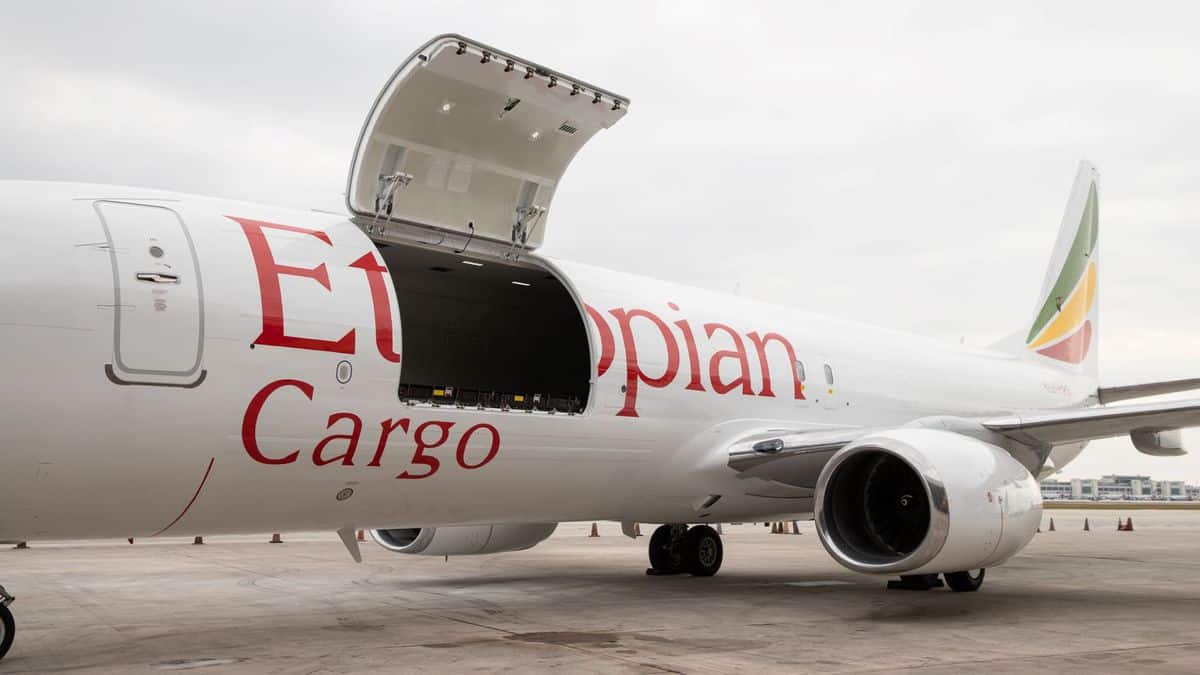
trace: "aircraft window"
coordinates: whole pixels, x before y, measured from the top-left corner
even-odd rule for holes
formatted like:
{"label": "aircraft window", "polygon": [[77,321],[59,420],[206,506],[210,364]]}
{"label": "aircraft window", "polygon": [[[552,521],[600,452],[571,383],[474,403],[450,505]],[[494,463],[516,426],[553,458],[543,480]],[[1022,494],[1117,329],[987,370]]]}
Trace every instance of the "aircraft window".
{"label": "aircraft window", "polygon": [[825,379],[828,385],[832,386],[834,382],[833,372],[831,366],[828,364],[824,364],[824,369]]}
{"label": "aircraft window", "polygon": [[806,378],[805,370],[802,361],[798,360],[794,362],[794,366],[797,379],[801,382],[804,382]]}

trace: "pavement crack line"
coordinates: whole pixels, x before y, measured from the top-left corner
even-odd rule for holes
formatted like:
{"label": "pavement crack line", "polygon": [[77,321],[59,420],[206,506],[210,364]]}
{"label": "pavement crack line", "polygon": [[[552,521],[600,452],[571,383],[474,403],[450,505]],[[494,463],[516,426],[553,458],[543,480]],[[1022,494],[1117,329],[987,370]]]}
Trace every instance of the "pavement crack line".
{"label": "pavement crack line", "polygon": [[1099,561],[1133,563],[1141,565],[1148,565],[1173,567],[1195,567],[1200,563],[1184,561],[1175,561],[1155,559],[1141,559],[1124,557],[1070,554],[1059,554],[1048,553],[1026,556],[1033,559],[1042,558],[1059,558],[1093,560]]}
{"label": "pavement crack line", "polygon": [[1144,650],[1200,646],[1200,642],[1179,642],[1097,650],[1093,649],[1072,651],[1063,653],[1054,653],[1020,656],[1012,656],[989,659],[972,658],[968,660],[956,660],[912,666],[898,667],[894,664],[887,667],[862,669],[844,672],[857,673],[895,672],[905,670],[911,670],[915,671],[939,668],[953,668],[957,666],[995,664],[1057,658],[1068,658],[1099,654],[1115,654],[1140,651]]}

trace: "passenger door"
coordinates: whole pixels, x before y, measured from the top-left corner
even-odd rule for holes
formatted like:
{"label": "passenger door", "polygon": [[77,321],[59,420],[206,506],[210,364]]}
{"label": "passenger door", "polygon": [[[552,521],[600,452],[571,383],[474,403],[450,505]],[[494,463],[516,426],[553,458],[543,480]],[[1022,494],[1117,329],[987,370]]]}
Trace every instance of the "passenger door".
{"label": "passenger door", "polygon": [[105,367],[109,379],[116,384],[195,387],[203,381],[206,372],[202,368],[204,321],[203,290],[196,253],[185,223],[176,211],[162,206],[113,201],[96,201],[95,207],[106,235],[112,268],[114,289],[113,358]]}

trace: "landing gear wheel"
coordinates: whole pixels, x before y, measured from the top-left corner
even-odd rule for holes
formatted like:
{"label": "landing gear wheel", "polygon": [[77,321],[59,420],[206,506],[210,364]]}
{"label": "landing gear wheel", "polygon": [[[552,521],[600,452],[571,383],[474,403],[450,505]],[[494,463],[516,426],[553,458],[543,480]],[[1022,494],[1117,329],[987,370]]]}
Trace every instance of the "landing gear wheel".
{"label": "landing gear wheel", "polygon": [[984,580],[985,573],[985,569],[980,569],[974,574],[968,571],[963,571],[943,574],[946,583],[950,589],[956,592],[972,592],[976,591],[981,587]]}
{"label": "landing gear wheel", "polygon": [[676,525],[664,524],[657,528],[651,535],[648,548],[649,560],[651,567],[647,570],[647,574],[654,575],[669,575],[683,573],[684,565],[681,547],[681,541],[687,528],[682,525]]}
{"label": "landing gear wheel", "polygon": [[690,528],[686,533],[683,544],[683,557],[688,572],[694,576],[701,576],[706,577],[715,575],[719,570],[723,560],[723,547],[720,536],[714,529],[706,525],[700,525]]}
{"label": "landing gear wheel", "polygon": [[15,624],[13,616],[8,607],[4,605],[0,605],[0,659],[3,659],[12,645],[15,632]]}

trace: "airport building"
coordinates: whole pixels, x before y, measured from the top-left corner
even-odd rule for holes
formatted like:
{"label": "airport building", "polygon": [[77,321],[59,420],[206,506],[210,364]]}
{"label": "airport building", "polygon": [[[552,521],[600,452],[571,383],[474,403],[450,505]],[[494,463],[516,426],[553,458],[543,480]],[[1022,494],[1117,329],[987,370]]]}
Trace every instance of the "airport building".
{"label": "airport building", "polygon": [[1157,481],[1146,475],[1107,475],[1097,479],[1042,480],[1041,485],[1042,497],[1047,500],[1088,500],[1097,501],[1142,500],[1173,501],[1200,500],[1200,486],[1190,486],[1181,481]]}

